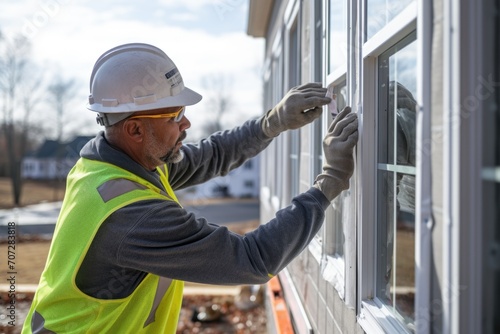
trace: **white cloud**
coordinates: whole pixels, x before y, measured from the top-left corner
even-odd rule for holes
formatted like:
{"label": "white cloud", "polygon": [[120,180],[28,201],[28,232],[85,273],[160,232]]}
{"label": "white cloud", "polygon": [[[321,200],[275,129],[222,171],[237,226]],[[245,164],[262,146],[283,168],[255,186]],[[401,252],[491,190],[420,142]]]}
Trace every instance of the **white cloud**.
{"label": "white cloud", "polygon": [[[244,31],[236,31],[213,33],[199,26],[175,25],[173,23],[188,20],[207,12],[207,6],[226,6],[226,15],[240,15],[245,1],[233,0],[186,0],[180,1],[159,0],[154,10],[145,8],[145,13],[134,13],[142,4],[122,5],[123,1],[109,1],[97,3],[89,0],[48,0],[41,2],[30,0],[22,0],[9,5],[0,16],[0,27],[2,31],[31,33],[34,54],[38,62],[59,71],[63,78],[76,78],[79,86],[78,95],[75,99],[75,106],[72,110],[77,118],[93,122],[93,114],[85,109],[84,104],[88,94],[88,80],[95,60],[105,51],[119,44],[131,42],[143,42],[155,45],[164,50],[177,65],[183,76],[186,86],[204,93],[201,80],[205,75],[222,74],[233,78],[234,110],[244,115],[254,116],[261,113],[261,80],[256,70],[262,63],[263,41],[247,36]],[[198,129],[196,124],[205,114],[203,101],[196,106],[191,107],[188,116],[196,114],[196,119],[192,120],[194,130]],[[157,20],[165,17],[167,12],[175,16],[176,20]],[[21,18],[22,22],[10,20],[12,13]],[[172,14],[172,7],[178,8],[176,12]],[[93,127],[91,131],[97,131],[98,127]],[[215,15],[209,11],[207,15]],[[27,27],[33,28],[30,32]],[[47,19],[43,21],[44,14]]]}

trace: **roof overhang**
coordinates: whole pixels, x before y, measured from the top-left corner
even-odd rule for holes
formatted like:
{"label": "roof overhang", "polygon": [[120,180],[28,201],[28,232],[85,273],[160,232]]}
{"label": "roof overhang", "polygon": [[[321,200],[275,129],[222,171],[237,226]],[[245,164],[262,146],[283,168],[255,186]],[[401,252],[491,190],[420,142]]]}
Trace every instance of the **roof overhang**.
{"label": "roof overhang", "polygon": [[264,37],[266,36],[268,24],[274,2],[273,0],[249,0],[249,13],[247,30],[247,34],[253,37]]}

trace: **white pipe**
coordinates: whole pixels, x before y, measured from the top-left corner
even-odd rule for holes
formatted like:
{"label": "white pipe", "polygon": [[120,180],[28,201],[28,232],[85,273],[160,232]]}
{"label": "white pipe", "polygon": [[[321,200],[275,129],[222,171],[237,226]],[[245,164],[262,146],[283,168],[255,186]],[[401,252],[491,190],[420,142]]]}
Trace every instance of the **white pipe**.
{"label": "white pipe", "polygon": [[[451,86],[448,84],[452,82],[451,71],[449,64],[451,59],[451,0],[445,0],[443,4],[443,85],[443,160],[442,168],[444,177],[443,180],[443,246],[443,281],[445,285],[451,281],[451,229],[452,225],[451,220],[451,200],[450,198],[452,190],[451,183],[451,176],[448,172],[452,170],[451,157],[452,152],[450,139],[451,135],[451,130],[448,122],[451,118]],[[442,333],[450,333],[451,323],[451,304],[442,302],[443,311],[443,316]],[[450,296],[449,286],[443,286],[442,294],[442,300],[450,301],[449,294]]]}
{"label": "white pipe", "polygon": [[457,123],[460,111],[458,106],[459,96],[460,73],[459,22],[458,2],[451,0],[444,0],[443,23],[443,72],[443,118],[444,148],[443,175],[447,175],[444,179],[443,218],[443,283],[441,287],[443,311],[443,333],[459,332],[458,324],[459,298],[453,298],[458,278],[458,268],[457,256],[459,242],[458,223],[458,215],[456,211],[459,207],[459,191],[457,178],[460,174],[459,156],[457,144],[459,143],[458,139],[459,127]]}

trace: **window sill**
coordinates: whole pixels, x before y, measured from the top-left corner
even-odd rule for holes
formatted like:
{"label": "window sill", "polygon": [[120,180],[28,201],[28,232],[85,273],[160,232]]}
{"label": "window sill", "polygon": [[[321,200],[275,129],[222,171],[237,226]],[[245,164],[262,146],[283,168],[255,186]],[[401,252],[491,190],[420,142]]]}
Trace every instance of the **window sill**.
{"label": "window sill", "polygon": [[365,332],[370,333],[378,333],[385,334],[383,333],[393,334],[406,333],[411,334],[411,332],[396,319],[386,306],[381,303],[377,300],[365,300],[361,302],[361,309],[358,318],[358,322]]}

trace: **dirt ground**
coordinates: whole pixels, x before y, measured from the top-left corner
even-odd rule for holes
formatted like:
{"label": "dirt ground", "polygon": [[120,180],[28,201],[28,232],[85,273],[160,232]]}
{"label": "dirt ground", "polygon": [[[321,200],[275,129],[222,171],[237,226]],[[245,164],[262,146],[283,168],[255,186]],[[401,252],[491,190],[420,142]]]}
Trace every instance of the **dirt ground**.
{"label": "dirt ground", "polygon": [[[24,206],[44,202],[51,202],[63,200],[65,185],[64,181],[41,181],[25,180],[22,187],[20,206]],[[8,209],[14,206],[11,181],[10,179],[0,177],[0,209]]]}
{"label": "dirt ground", "polygon": [[[242,310],[237,307],[237,301],[240,296],[233,294],[223,294],[185,295],[179,322],[178,333],[205,333],[216,334],[235,333],[239,334],[250,333],[267,333],[265,307],[261,304],[249,310]],[[45,264],[50,245],[50,240],[34,237],[27,238],[19,237],[16,243],[16,285],[31,284],[37,284]],[[21,206],[46,202],[61,201],[64,195],[64,183],[26,181],[24,185],[21,198]],[[0,315],[0,333],[19,333],[25,315],[31,302],[30,296],[23,300],[17,300],[17,322],[15,327],[8,326]],[[13,208],[10,179],[0,178],[0,209]],[[219,316],[216,321],[208,322],[200,322],[193,318],[194,310],[199,310],[208,307],[218,308]],[[230,230],[236,233],[243,234],[257,227],[259,223],[258,219],[246,222],[227,225]],[[0,292],[0,309],[3,316],[8,300],[6,294]],[[4,239],[0,244],[0,255],[8,255],[7,244]],[[1,268],[3,285],[6,270]],[[195,284],[186,283],[186,287],[190,286]],[[2,259],[1,263],[5,263]]]}

